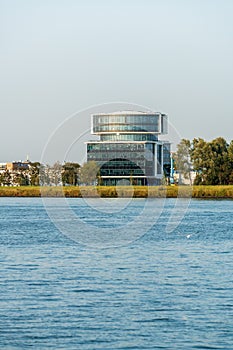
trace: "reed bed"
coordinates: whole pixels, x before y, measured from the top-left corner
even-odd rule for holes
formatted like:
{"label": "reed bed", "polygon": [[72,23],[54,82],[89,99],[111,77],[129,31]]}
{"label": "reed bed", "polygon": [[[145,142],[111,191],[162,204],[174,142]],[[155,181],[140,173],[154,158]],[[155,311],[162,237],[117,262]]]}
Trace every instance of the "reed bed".
{"label": "reed bed", "polygon": [[42,187],[36,186],[6,187],[0,187],[0,197],[59,197],[63,196],[73,198],[89,197],[96,198],[100,197],[105,198],[131,197],[136,198],[178,198],[211,198],[215,199],[222,198],[226,198],[233,199],[233,185],[227,186],[167,186],[123,186],[119,187],[111,186],[68,186],[64,187],[60,186],[46,186]]}

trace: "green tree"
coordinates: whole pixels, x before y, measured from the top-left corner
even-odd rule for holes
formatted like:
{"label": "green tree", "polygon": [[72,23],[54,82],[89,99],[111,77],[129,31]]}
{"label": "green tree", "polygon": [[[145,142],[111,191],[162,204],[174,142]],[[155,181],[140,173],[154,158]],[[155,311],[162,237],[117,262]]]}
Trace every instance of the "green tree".
{"label": "green tree", "polygon": [[189,179],[191,184],[191,172],[192,168],[191,159],[191,143],[190,141],[186,139],[182,139],[180,143],[177,146],[177,150],[173,155],[175,163],[175,168],[176,170],[179,174],[179,183],[181,183],[181,180],[182,174],[185,179]]}
{"label": "green tree", "polygon": [[78,163],[66,162],[62,167],[62,181],[63,185],[69,184],[67,185],[72,185],[76,186],[78,182],[80,166]]}
{"label": "green tree", "polygon": [[229,173],[230,173],[229,176],[229,184],[233,185],[233,140],[232,140],[229,145],[228,150],[228,157],[230,170]]}
{"label": "green tree", "polygon": [[229,145],[228,150],[229,160],[231,164],[232,167],[233,165],[233,140],[232,140]]}
{"label": "green tree", "polygon": [[14,185],[21,186],[28,186],[29,184],[29,180],[27,172],[23,171],[19,171],[17,172],[12,174],[12,182]]}
{"label": "green tree", "polygon": [[45,165],[41,164],[40,166],[39,173],[39,180],[40,186],[43,186],[50,185],[50,181],[49,172],[50,167],[49,165]]}
{"label": "green tree", "polygon": [[200,138],[193,140],[191,156],[193,163],[193,168],[197,171],[197,175],[194,183],[197,185],[203,184],[204,185],[223,185],[229,183],[229,178],[231,170],[229,159],[229,154],[228,145],[225,139],[220,137],[208,142]]}
{"label": "green tree", "polygon": [[206,170],[208,169],[209,165],[208,166],[209,161],[208,150],[208,144],[204,139],[200,138],[194,138],[192,144],[191,158],[193,166],[193,168],[196,172],[197,174],[195,179],[194,184],[197,185],[205,184],[206,180]]}
{"label": "green tree", "polygon": [[54,185],[56,186],[61,184],[62,182],[62,166],[59,161],[58,161],[54,163],[52,167],[50,167],[49,172],[50,184]]}
{"label": "green tree", "polygon": [[210,183],[211,182],[214,184],[225,185],[229,183],[230,170],[229,155],[228,150],[229,146],[224,138],[220,137],[217,138],[210,142],[210,155],[212,162],[213,168],[212,168],[208,178]]}
{"label": "green tree", "polygon": [[40,162],[30,162],[29,167],[29,172],[28,170],[30,180],[30,184],[33,186],[38,186],[40,183],[39,179],[40,169],[41,165]]}
{"label": "green tree", "polygon": [[83,164],[83,165],[80,170],[80,184],[91,185],[95,185],[99,176],[99,165],[94,161],[90,161],[88,162]]}
{"label": "green tree", "polygon": [[0,182],[1,180],[1,185],[6,186],[10,186],[12,181],[11,179],[11,175],[9,171],[7,170],[5,171],[1,174]]}
{"label": "green tree", "polygon": [[229,185],[233,185],[233,140],[232,140],[229,145],[228,148],[228,155],[229,171],[229,176],[228,183]]}
{"label": "green tree", "polygon": [[45,185],[50,186],[56,186],[62,184],[62,165],[57,160],[57,162],[52,165],[52,166],[48,164],[40,166],[39,179],[40,177],[40,185],[43,186]]}

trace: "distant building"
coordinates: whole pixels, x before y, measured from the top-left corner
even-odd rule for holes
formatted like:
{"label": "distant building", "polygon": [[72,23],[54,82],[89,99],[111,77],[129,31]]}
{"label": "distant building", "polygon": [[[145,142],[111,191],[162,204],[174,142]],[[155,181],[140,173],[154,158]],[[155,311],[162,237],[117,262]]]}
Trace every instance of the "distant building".
{"label": "distant building", "polygon": [[14,162],[6,163],[6,170],[10,171],[14,171],[27,170],[29,169],[29,162],[25,162],[17,161],[19,162]]}
{"label": "distant building", "polygon": [[193,185],[196,177],[197,173],[196,171],[191,170],[185,177],[184,174],[179,174],[179,172],[174,171],[174,180],[176,184],[191,185]]}
{"label": "distant building", "polygon": [[92,114],[92,134],[99,135],[100,141],[91,141],[87,142],[87,161],[94,161],[98,163],[100,167],[100,180],[103,185],[116,185],[119,180],[127,180],[136,185],[160,184],[165,172],[169,177],[170,167],[170,142],[158,140],[158,135],[167,134],[167,115],[157,112],[119,111],[121,112]]}
{"label": "distant building", "polygon": [[6,164],[8,163],[0,163],[0,173],[4,172],[5,170],[6,172]]}
{"label": "distant building", "polygon": [[0,186],[13,186],[28,185],[30,182],[30,175],[29,173],[30,165],[29,161],[21,162],[23,161],[20,161],[16,162],[0,163],[0,171],[1,177]]}

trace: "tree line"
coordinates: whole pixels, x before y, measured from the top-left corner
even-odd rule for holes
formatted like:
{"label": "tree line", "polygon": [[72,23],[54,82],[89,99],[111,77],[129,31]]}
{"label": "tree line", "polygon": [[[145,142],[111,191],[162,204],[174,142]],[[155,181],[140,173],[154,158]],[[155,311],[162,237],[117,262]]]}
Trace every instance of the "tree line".
{"label": "tree line", "polygon": [[181,174],[187,179],[191,179],[191,172],[195,172],[195,176],[194,185],[233,185],[233,139],[229,144],[223,137],[219,137],[211,141],[207,141],[202,138],[195,138],[191,141],[183,138],[177,146],[177,149],[174,155],[175,169],[181,176]]}
{"label": "tree line", "polygon": [[79,163],[70,162],[66,162],[63,164],[57,162],[52,165],[44,165],[39,162],[32,162],[28,163],[28,169],[20,170],[20,169],[12,171],[7,170],[3,171],[0,175],[0,186],[40,186],[38,185],[46,186],[57,186],[61,185],[65,186],[70,185],[74,186],[79,185],[91,185],[95,184],[98,177],[99,171],[99,167],[95,161],[89,161],[91,162],[85,163],[81,167]]}
{"label": "tree line", "polygon": [[[195,138],[191,141],[183,138],[177,146],[177,150],[173,155],[174,163],[174,167],[177,173],[187,179],[192,183],[192,174],[195,173],[194,185],[233,185],[233,139],[229,144],[223,137],[219,137],[211,141],[207,141],[202,138]],[[44,186],[94,185],[101,182],[99,165],[94,161],[89,161],[81,166],[77,163],[69,162],[62,164],[58,162],[52,165],[44,165],[39,162],[30,162],[27,170],[16,170],[12,171],[6,170],[0,173],[0,186],[24,186],[28,185],[37,186],[41,185]]]}

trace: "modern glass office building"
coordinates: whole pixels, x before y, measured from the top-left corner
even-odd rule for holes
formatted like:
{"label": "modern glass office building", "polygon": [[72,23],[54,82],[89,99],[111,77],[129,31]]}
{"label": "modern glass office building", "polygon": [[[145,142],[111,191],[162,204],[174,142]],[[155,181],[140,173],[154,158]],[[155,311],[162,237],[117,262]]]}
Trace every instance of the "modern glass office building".
{"label": "modern glass office building", "polygon": [[123,111],[119,111],[121,112],[92,114],[92,133],[100,137],[100,141],[89,141],[87,144],[87,161],[93,160],[99,164],[100,168],[100,182],[104,185],[116,185],[119,180],[127,180],[136,185],[146,185],[150,184],[155,185],[161,183],[165,171],[169,176],[170,156],[170,143],[158,139],[158,135],[167,134],[167,116],[161,113],[153,112]]}

